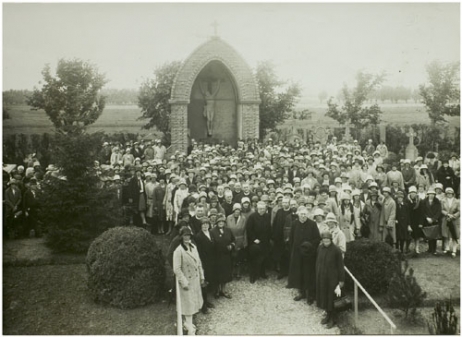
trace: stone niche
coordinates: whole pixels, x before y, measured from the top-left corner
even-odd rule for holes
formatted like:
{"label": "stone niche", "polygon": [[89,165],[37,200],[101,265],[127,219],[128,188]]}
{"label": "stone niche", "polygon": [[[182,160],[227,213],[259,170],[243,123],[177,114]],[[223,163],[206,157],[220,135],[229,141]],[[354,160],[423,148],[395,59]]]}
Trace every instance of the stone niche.
{"label": "stone niche", "polygon": [[[214,37],[199,47],[186,59],[175,78],[170,101],[172,113],[171,120],[172,149],[185,152],[192,139],[199,140],[205,140],[224,141],[235,146],[238,139],[259,138],[259,106],[260,102],[258,87],[251,69],[240,55],[233,48],[218,37]],[[204,92],[207,88],[210,94],[217,90],[214,100],[214,109],[215,113],[211,123],[211,134],[208,133],[207,120],[204,116],[204,107],[206,103]]]}

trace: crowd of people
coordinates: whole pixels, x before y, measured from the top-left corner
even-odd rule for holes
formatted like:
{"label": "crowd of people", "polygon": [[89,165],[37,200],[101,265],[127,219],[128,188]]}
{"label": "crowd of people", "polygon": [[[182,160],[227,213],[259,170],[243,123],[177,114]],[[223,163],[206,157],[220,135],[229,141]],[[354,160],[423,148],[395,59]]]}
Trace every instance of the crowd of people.
{"label": "crowd of people", "polygon": [[[331,327],[334,323],[333,301],[343,285],[343,259],[349,241],[365,238],[385,242],[404,253],[420,254],[423,246],[432,254],[446,254],[455,258],[458,251],[460,207],[458,198],[460,191],[460,162],[457,153],[443,159],[431,152],[413,160],[403,159],[398,162],[390,162],[384,141],[375,146],[371,139],[361,147],[357,141],[339,142],[333,136],[326,145],[316,142],[303,143],[296,141],[292,143],[278,142],[238,141],[236,148],[224,143],[209,145],[192,141],[186,153],[177,152],[167,155],[167,150],[160,140],[120,143],[105,142],[94,168],[100,179],[100,188],[112,189],[124,212],[124,224],[146,227],[153,235],[169,235],[171,241],[168,257],[180,285],[185,325],[189,333],[196,332],[191,316],[200,310],[205,313],[213,306],[207,296],[232,298],[226,286],[232,279],[241,279],[243,269],[248,269],[250,283],[266,278],[268,269],[275,269],[278,279],[287,278],[287,287],[298,289],[296,300],[306,299],[309,305],[315,302],[328,313],[322,323]],[[20,211],[27,213],[28,218],[33,218],[28,228],[40,233],[35,216],[34,192],[47,175],[59,178],[59,169],[50,164],[42,174],[39,165],[32,159],[26,163],[27,170],[20,166],[7,174],[8,186],[4,186],[4,205],[6,218],[11,219]],[[442,240],[441,251],[437,250],[437,240]]]}

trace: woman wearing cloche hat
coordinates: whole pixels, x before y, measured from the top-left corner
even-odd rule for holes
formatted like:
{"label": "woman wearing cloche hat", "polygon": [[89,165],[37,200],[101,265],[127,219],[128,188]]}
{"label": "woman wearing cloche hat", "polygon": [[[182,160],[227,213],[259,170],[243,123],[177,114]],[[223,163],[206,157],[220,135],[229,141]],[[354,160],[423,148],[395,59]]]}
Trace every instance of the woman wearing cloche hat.
{"label": "woman wearing cloche hat", "polygon": [[231,230],[225,226],[226,224],[226,218],[223,214],[219,214],[217,221],[217,226],[210,231],[211,237],[215,247],[215,259],[216,263],[215,274],[215,280],[217,284],[215,298],[222,296],[230,299],[231,295],[226,290],[226,284],[232,280],[232,271],[233,267],[231,254],[235,246],[235,238]]}

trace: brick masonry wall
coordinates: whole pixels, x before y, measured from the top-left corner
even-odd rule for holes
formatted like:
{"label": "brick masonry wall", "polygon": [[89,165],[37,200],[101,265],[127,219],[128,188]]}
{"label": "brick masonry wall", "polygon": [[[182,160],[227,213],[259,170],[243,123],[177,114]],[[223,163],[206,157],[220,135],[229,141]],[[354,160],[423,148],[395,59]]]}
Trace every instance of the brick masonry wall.
{"label": "brick masonry wall", "polygon": [[[188,141],[187,134],[187,106],[190,102],[191,92],[194,82],[201,71],[206,65],[212,61],[220,61],[229,71],[236,85],[239,108],[237,113],[242,112],[242,115],[240,119],[242,124],[236,126],[235,130],[242,130],[242,138],[256,138],[259,134],[259,124],[258,109],[260,100],[257,83],[251,69],[240,55],[228,44],[219,38],[214,37],[209,40],[197,48],[184,63],[177,75],[173,85],[171,98],[172,110],[172,145],[182,150],[187,148]],[[225,119],[224,123],[220,128],[226,127],[225,123],[230,122]],[[236,115],[234,123],[239,119]],[[180,110],[179,106],[184,106]]]}

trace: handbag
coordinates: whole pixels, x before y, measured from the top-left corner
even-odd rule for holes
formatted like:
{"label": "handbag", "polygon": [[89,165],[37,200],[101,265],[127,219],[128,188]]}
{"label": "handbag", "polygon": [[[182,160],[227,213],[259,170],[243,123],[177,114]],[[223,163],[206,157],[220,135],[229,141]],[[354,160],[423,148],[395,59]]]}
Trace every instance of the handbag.
{"label": "handbag", "polygon": [[423,227],[422,230],[426,238],[426,239],[433,240],[437,240],[441,238],[441,233],[440,226],[438,225],[433,225],[431,226]]}
{"label": "handbag", "polygon": [[351,299],[342,292],[341,296],[334,299],[334,310],[338,312],[341,312],[349,310],[353,307]]}

